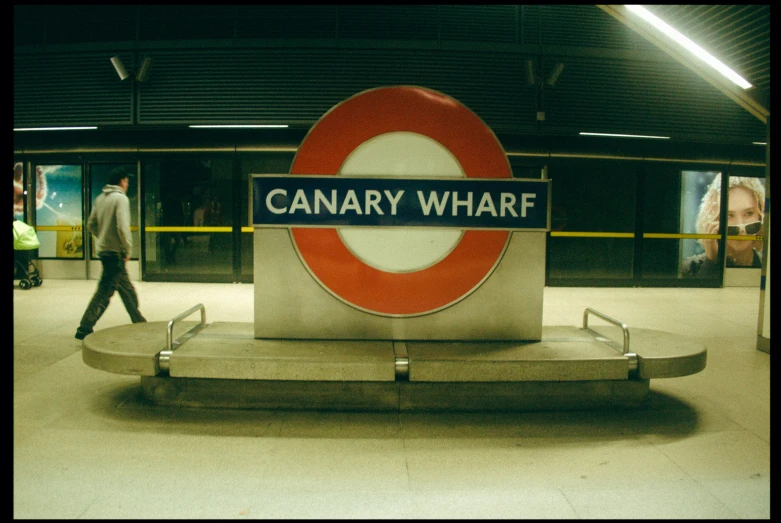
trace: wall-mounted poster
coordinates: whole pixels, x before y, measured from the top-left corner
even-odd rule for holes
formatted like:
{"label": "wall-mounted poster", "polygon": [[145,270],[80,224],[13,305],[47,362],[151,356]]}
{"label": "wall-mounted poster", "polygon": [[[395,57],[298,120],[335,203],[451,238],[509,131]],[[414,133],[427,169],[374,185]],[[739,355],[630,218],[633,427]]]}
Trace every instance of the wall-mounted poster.
{"label": "wall-mounted poster", "polygon": [[764,233],[765,179],[761,178],[730,176],[727,211],[727,233],[726,266],[738,268],[761,268],[763,243],[761,239]]}
{"label": "wall-mounted poster", "polygon": [[[718,259],[721,188],[721,173],[710,171],[682,171],[681,232],[687,234],[710,235],[703,238],[681,240],[680,257],[680,276],[710,277],[719,275]],[[726,267],[761,267],[761,257],[765,195],[764,178],[730,176],[728,186]]]}
{"label": "wall-mounted poster", "polygon": [[13,182],[14,190],[14,204],[13,215],[15,220],[20,220],[26,222],[24,211],[25,190],[24,185],[23,164],[20,162],[14,162],[14,178]]}
{"label": "wall-mounted poster", "polygon": [[39,258],[83,258],[82,231],[83,216],[82,211],[82,165],[36,165],[36,186],[36,227],[40,242]]}
{"label": "wall-mounted poster", "polygon": [[[14,192],[14,218],[29,223],[27,212],[30,212],[25,207],[27,179],[25,179],[23,162],[14,162],[14,178],[13,182]],[[36,195],[36,208],[40,209],[44,201],[47,189],[45,178],[41,170],[36,170],[37,180],[35,181]]]}

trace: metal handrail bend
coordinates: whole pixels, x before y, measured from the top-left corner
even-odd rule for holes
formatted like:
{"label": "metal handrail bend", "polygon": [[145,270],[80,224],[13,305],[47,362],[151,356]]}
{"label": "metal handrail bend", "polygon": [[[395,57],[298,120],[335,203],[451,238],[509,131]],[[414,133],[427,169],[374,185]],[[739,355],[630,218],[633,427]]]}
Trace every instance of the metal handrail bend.
{"label": "metal handrail bend", "polygon": [[205,308],[203,304],[197,304],[169,321],[167,328],[167,335],[166,339],[167,343],[167,350],[172,352],[173,327],[175,323],[187,317],[198,310],[201,312],[201,325],[206,326]]}
{"label": "metal handrail bend", "polygon": [[170,367],[170,357],[174,349],[173,344],[173,328],[175,323],[189,316],[200,309],[201,321],[200,327],[202,328],[206,326],[205,308],[203,304],[197,304],[186,311],[180,314],[168,322],[166,337],[166,349],[159,352],[158,364],[161,370],[168,371]]}
{"label": "metal handrail bend", "polygon": [[588,329],[588,315],[593,314],[598,317],[621,328],[623,332],[623,354],[628,354],[629,350],[630,340],[628,328],[626,324],[603,314],[591,308],[586,308],[583,314],[583,329]]}

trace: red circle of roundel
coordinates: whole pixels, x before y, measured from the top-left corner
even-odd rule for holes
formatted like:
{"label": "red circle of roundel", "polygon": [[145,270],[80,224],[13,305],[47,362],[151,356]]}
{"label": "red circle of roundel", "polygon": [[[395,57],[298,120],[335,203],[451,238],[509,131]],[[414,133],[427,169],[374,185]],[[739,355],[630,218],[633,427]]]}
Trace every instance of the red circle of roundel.
{"label": "red circle of roundel", "polygon": [[[511,170],[504,151],[491,129],[474,113],[457,101],[441,93],[420,87],[400,86],[374,89],[360,93],[340,103],[324,115],[309,132],[301,144],[291,167],[291,175],[338,175],[345,160],[359,146],[371,138],[391,132],[414,132],[437,141],[454,155],[468,178],[511,178]],[[466,230],[455,248],[441,261],[422,270],[403,273],[386,272],[368,265],[351,253],[341,240],[335,228],[295,228],[290,230],[300,256],[315,278],[335,296],[360,309],[384,315],[399,316],[418,315],[433,312],[459,301],[483,282],[499,261],[509,238],[509,231]]]}

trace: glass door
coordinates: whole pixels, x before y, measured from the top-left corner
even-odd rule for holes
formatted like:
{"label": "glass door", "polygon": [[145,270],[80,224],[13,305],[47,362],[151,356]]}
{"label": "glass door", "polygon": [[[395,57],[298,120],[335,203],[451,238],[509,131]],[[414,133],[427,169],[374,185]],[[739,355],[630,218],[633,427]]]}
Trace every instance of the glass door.
{"label": "glass door", "polygon": [[552,158],[549,165],[548,176],[552,180],[551,195],[551,230],[548,244],[546,285],[553,286],[632,286],[635,254],[636,192],[636,163],[617,160]]}
{"label": "glass door", "polygon": [[204,155],[171,155],[163,158],[145,161],[142,166],[144,195],[144,246],[143,279],[149,281],[237,282],[238,262],[234,209],[235,195],[234,158],[230,156]]}
{"label": "glass door", "polygon": [[635,286],[721,287],[725,282],[725,272],[740,267],[752,268],[761,267],[761,248],[764,208],[764,180],[756,176],[765,174],[763,167],[709,164],[671,164],[661,163],[645,164],[638,186],[638,200],[643,213],[638,219],[642,226],[638,240]]}

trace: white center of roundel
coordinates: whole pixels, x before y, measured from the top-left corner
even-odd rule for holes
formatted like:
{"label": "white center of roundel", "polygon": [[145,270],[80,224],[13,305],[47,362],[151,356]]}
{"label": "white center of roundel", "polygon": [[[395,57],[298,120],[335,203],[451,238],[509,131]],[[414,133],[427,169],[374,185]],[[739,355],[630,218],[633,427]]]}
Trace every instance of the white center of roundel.
{"label": "white center of roundel", "polygon": [[[337,229],[342,241],[349,250],[364,263],[382,271],[398,273],[419,271],[436,264],[447,256],[459,244],[463,230],[454,229],[411,227],[407,228],[380,228],[343,227]],[[450,151],[432,138],[412,132],[392,132],[377,136],[361,144],[347,157],[340,170],[341,176],[455,177],[466,177],[460,164]]]}

